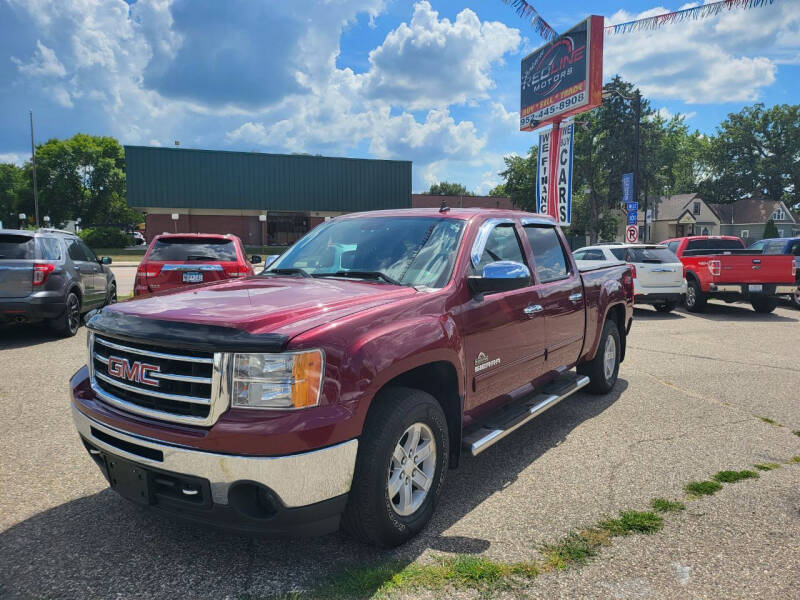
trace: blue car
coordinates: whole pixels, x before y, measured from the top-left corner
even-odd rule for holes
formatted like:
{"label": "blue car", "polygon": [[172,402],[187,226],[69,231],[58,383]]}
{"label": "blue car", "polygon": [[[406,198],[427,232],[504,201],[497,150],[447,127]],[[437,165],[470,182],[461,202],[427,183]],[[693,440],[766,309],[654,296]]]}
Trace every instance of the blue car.
{"label": "blue car", "polygon": [[749,249],[761,251],[764,255],[787,254],[794,256],[798,287],[791,298],[793,305],[800,310],[800,237],[794,237],[792,238],[774,238],[761,240],[752,244]]}

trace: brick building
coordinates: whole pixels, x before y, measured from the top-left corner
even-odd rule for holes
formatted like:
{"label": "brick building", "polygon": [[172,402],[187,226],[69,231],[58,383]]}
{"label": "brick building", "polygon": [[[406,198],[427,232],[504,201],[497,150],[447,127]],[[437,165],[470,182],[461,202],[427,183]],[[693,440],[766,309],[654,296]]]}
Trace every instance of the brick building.
{"label": "brick building", "polygon": [[249,245],[288,245],[327,218],[348,212],[411,207],[411,162],[326,157],[306,155],[289,155],[132,146],[125,146],[128,205],[145,213],[146,232],[148,236],[164,232],[233,233]]}

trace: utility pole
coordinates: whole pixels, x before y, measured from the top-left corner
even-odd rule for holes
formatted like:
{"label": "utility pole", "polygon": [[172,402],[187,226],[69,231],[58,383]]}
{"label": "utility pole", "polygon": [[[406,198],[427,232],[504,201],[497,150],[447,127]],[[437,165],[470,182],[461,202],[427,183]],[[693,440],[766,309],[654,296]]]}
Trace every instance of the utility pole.
{"label": "utility pole", "polygon": [[38,193],[36,167],[33,120],[32,110],[29,111],[30,119],[31,140],[32,160],[33,184],[33,188],[35,208],[35,223],[37,230],[39,227],[39,214]]}
{"label": "utility pole", "polygon": [[[634,152],[633,165],[634,177],[633,188],[635,202],[639,202],[639,190],[640,186],[639,177],[640,132],[641,110],[641,96],[637,87],[634,97],[633,103],[635,123],[634,142]],[[645,226],[644,229],[644,241],[648,242],[647,215],[648,202],[645,194],[644,203]]]}

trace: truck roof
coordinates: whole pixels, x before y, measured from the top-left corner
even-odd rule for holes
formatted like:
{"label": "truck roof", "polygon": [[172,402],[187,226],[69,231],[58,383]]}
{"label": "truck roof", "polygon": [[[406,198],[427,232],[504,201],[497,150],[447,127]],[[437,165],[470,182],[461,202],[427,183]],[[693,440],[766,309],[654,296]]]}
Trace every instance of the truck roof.
{"label": "truck roof", "polygon": [[335,218],[353,218],[369,216],[380,217],[425,217],[438,216],[444,218],[451,218],[463,220],[468,220],[477,216],[484,216],[490,218],[532,218],[541,219],[542,223],[554,224],[555,220],[549,215],[518,210],[491,208],[459,208],[451,207],[443,213],[438,208],[424,208],[394,209],[354,213],[350,213]]}

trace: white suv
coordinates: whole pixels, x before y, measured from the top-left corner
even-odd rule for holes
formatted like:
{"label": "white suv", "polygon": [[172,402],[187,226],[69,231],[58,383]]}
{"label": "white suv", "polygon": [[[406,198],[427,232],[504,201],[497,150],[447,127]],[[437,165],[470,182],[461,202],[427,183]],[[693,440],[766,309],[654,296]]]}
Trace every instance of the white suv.
{"label": "white suv", "polygon": [[592,264],[627,262],[633,269],[635,302],[639,304],[651,304],[659,312],[670,312],[681,302],[686,292],[686,282],[683,271],[683,265],[673,252],[665,246],[653,244],[616,244],[589,246],[581,248],[572,252],[581,269],[591,268]]}

